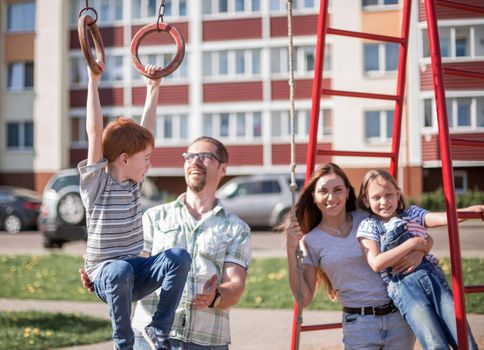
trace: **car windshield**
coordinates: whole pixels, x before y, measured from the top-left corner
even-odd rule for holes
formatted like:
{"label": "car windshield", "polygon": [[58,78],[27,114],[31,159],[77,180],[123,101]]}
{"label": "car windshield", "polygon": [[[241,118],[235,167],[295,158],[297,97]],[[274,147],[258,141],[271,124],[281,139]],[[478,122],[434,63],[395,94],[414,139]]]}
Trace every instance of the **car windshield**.
{"label": "car windshield", "polygon": [[71,175],[69,176],[62,176],[57,178],[53,183],[51,187],[51,189],[57,192],[58,191],[63,188],[68,186],[75,185],[79,186],[80,182],[80,178],[79,175]]}
{"label": "car windshield", "polygon": [[[304,184],[305,180],[302,178],[296,178],[296,180],[297,192],[300,192],[304,186]],[[287,182],[290,187],[291,181],[291,180],[292,179],[288,178]]]}

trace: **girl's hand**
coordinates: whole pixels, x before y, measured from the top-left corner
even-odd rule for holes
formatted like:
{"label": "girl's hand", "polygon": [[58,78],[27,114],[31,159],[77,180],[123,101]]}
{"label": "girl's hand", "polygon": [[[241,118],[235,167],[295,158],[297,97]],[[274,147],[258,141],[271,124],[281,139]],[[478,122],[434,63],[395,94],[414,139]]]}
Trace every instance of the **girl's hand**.
{"label": "girl's hand", "polygon": [[[145,76],[143,76],[144,79],[147,86],[155,87],[159,87],[160,86],[161,78],[155,79],[149,78]],[[161,68],[155,65],[154,65],[149,64],[145,66],[145,71],[150,75],[151,75],[157,72],[156,71],[161,69]]]}
{"label": "girl's hand", "polygon": [[291,252],[295,252],[299,244],[299,241],[303,238],[303,234],[299,225],[297,221],[291,221],[288,227],[285,231],[286,235],[286,239],[287,251],[293,253]]}
{"label": "girl's hand", "polygon": [[484,205],[474,205],[461,210],[473,212],[480,212],[482,215],[482,220],[484,220]]}
{"label": "girl's hand", "polygon": [[405,256],[401,259],[395,264],[391,266],[392,270],[395,274],[401,274],[399,273],[407,274],[413,271],[416,267],[420,265],[425,255],[425,252],[418,250],[414,250]]}

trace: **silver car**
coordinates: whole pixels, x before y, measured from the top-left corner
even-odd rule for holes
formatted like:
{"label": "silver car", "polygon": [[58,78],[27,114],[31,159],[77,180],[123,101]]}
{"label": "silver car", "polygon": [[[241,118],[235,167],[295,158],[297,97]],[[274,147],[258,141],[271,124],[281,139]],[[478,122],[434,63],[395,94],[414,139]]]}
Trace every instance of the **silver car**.
{"label": "silver car", "polygon": [[[281,223],[287,214],[291,207],[290,174],[268,174],[266,175],[242,176],[233,178],[221,187],[217,192],[217,197],[220,199],[222,206],[239,217],[252,227],[273,227]],[[300,191],[304,183],[304,178],[301,174],[296,177],[297,190]]]}
{"label": "silver car", "polygon": [[[85,210],[79,194],[80,190],[79,186],[80,180],[79,174],[76,168],[60,170],[48,182],[44,190],[42,200],[42,205],[38,221],[38,226],[44,237],[44,248],[61,248],[65,242],[86,239],[86,231]],[[141,194],[141,203],[143,210],[153,206],[164,202],[167,198],[159,192],[153,182],[146,178],[143,183]]]}

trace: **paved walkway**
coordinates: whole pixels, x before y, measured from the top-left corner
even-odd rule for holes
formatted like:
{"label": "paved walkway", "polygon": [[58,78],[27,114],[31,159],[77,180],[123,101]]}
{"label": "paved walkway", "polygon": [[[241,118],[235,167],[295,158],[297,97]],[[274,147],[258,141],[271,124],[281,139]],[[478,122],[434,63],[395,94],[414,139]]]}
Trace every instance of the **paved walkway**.
{"label": "paved walkway", "polygon": [[[289,349],[291,340],[292,310],[244,309],[233,308],[231,314],[232,350],[259,350],[263,349],[274,350]],[[55,301],[22,300],[0,299],[0,310],[20,311],[33,309],[41,311],[56,312],[77,312],[101,318],[109,319],[106,305],[99,302],[77,302]],[[342,334],[341,329],[333,330],[306,332],[301,335],[300,350],[344,349],[341,345]],[[331,323],[340,321],[340,311],[305,311],[303,315],[305,324]],[[467,316],[475,335],[480,344],[484,346],[484,315],[476,315],[472,314]],[[71,347],[63,350],[113,350],[113,342],[108,342],[92,345]]]}

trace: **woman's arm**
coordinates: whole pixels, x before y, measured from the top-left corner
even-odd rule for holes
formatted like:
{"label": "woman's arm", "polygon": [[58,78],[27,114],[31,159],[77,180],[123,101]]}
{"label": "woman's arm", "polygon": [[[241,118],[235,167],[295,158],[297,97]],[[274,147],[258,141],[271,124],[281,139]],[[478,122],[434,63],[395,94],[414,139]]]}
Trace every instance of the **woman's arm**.
{"label": "woman's arm", "polygon": [[[296,250],[299,244],[299,242],[303,237],[299,224],[296,222],[291,222],[289,226],[285,231],[286,235],[287,255],[288,260],[289,280],[290,287],[293,295],[297,298],[298,284],[298,275],[297,267]],[[310,265],[304,264],[304,269],[301,283],[302,305],[303,308],[309,305],[313,298],[316,286],[316,268]]]}
{"label": "woman's arm", "polygon": [[375,272],[379,272],[386,268],[391,266],[396,263],[409,253],[415,250],[420,250],[424,252],[428,249],[428,240],[424,237],[413,237],[396,247],[385,252],[380,252],[379,245],[377,241],[361,237],[359,240],[362,246],[369,265]]}

